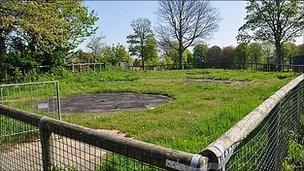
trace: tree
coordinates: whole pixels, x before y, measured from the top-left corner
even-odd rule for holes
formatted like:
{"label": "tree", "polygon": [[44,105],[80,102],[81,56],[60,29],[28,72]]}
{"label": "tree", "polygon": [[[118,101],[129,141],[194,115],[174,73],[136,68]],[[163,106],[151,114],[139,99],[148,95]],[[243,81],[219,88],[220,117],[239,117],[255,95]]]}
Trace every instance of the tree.
{"label": "tree", "polygon": [[239,35],[237,36],[237,40],[249,42],[251,39],[264,41],[268,41],[274,44],[276,49],[276,65],[278,66],[277,70],[281,70],[281,65],[283,62],[282,45],[286,42],[291,41],[295,38],[300,36],[302,31],[304,28],[304,10],[301,1],[293,0],[288,1],[282,0],[251,0],[246,8],[247,11],[246,22],[239,30]]}
{"label": "tree", "polygon": [[213,46],[207,50],[205,64],[209,66],[210,67],[214,67],[218,66],[219,63],[220,65],[220,61],[222,54],[222,49],[220,47],[216,46]]}
{"label": "tree", "polygon": [[243,70],[246,66],[246,63],[248,59],[249,52],[248,51],[248,45],[244,43],[242,43],[238,45],[234,50],[236,61],[236,67],[239,68],[243,68]]}
{"label": "tree", "polygon": [[265,63],[266,62],[268,64],[274,63],[274,53],[275,49],[274,45],[268,42],[265,42],[261,43],[261,44],[265,58],[263,59]]}
{"label": "tree", "polygon": [[224,47],[222,51],[221,59],[220,60],[221,67],[226,68],[234,68],[235,56],[233,47],[229,46],[228,47]]}
{"label": "tree", "polygon": [[304,44],[300,45],[296,48],[298,49],[296,54],[293,58],[293,64],[298,65],[303,65],[304,63]]}
{"label": "tree", "polygon": [[251,43],[250,45],[249,43],[248,50],[249,54],[248,55],[249,61],[254,63],[256,63],[254,64],[259,63],[263,56],[263,51],[262,47],[260,43]]}
{"label": "tree", "polygon": [[283,55],[284,63],[292,64],[292,59],[296,56],[298,51],[298,47],[293,43],[287,42],[288,43],[284,43],[282,47],[282,51]]}
{"label": "tree", "polygon": [[[178,57],[179,68],[182,69],[183,55],[184,51],[189,47],[194,45],[198,42],[210,38],[215,31],[216,31],[218,27],[219,15],[214,7],[212,7],[209,1],[188,1],[184,0],[178,1],[163,1],[165,0],[159,2],[159,6],[157,12],[158,17],[160,23],[156,29],[160,40],[159,42],[161,46],[170,46],[178,51]],[[171,43],[176,41],[179,45],[176,47]]]}
{"label": "tree", "polygon": [[195,46],[194,45],[193,52],[194,59],[195,61],[194,66],[197,67],[201,67],[203,62],[206,60],[206,55],[208,48],[208,46],[204,44],[199,44]]}
{"label": "tree", "polygon": [[[152,38],[147,40],[145,47],[144,45],[143,55],[145,59],[145,62],[149,64],[150,65],[156,65],[159,61],[159,57],[157,51],[157,42],[154,37]],[[143,65],[142,65],[143,67],[145,66]]]}
{"label": "tree", "polygon": [[102,54],[102,48],[104,45],[103,38],[104,40],[105,36],[93,36],[90,41],[87,45],[86,47],[89,48],[93,58],[88,62],[97,62],[98,60],[98,58],[100,58]]}
{"label": "tree", "polygon": [[[87,37],[95,32],[97,28],[94,25],[98,19],[93,11],[89,12],[82,2],[74,0],[43,2],[45,1],[19,1],[15,0],[9,1],[8,0],[0,2],[0,9],[7,9],[2,13],[0,15],[0,54],[6,53],[9,48],[15,48],[11,43],[18,39],[22,43],[24,52],[29,53],[37,53],[41,54],[40,58],[44,58],[48,57],[52,58],[60,51],[68,52],[73,49]],[[47,58],[45,61],[59,61]]]}
{"label": "tree", "polygon": [[118,65],[119,62],[126,62],[131,63],[132,61],[132,59],[128,52],[126,50],[124,46],[119,44],[117,45],[112,44],[114,45],[110,46],[104,46],[102,49],[102,60],[99,62],[103,62],[114,66]]}
{"label": "tree", "polygon": [[151,27],[151,22],[149,19],[145,18],[140,18],[135,20],[131,21],[131,26],[133,30],[133,33],[128,36],[127,37],[127,43],[129,43],[129,50],[133,56],[134,55],[135,55],[141,58],[142,66],[143,71],[144,69],[144,65],[145,61],[156,56],[154,55],[157,54],[157,44]]}
{"label": "tree", "polygon": [[[172,67],[177,68],[179,68],[179,55],[178,51],[176,47],[178,46],[178,42],[173,42],[172,41],[171,46],[162,46],[162,50],[164,54],[163,53],[163,57],[166,61],[166,63],[175,65]],[[182,56],[182,60],[186,62],[187,62],[187,59],[189,59],[191,63],[191,61],[193,57],[192,53],[187,49],[186,49],[183,54]]]}
{"label": "tree", "polygon": [[189,67],[192,68],[193,67],[195,62],[192,52],[190,50],[186,49],[183,54],[183,62],[184,60],[187,64],[188,69]]}

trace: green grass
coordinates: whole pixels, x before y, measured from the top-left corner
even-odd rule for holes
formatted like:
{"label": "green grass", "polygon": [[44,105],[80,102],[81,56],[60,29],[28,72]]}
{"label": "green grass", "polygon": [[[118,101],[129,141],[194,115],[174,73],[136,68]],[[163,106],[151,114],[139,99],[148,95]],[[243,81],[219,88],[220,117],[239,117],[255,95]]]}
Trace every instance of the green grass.
{"label": "green grass", "polygon": [[[66,72],[59,76],[52,76],[50,75],[41,77],[39,81],[48,80],[60,80],[61,97],[66,97],[84,94],[102,92],[138,92],[168,95],[174,98],[173,103],[161,105],[153,109],[137,110],[127,110],[116,112],[112,112],[89,114],[69,114],[63,115],[63,120],[96,129],[111,129],[118,130],[125,133],[132,138],[171,148],[195,153],[199,152],[203,149],[210,143],[220,136],[268,97],[295,77],[293,73],[276,73],[247,70],[237,70],[205,69],[203,70],[163,71],[112,71],[77,73]],[[210,83],[191,83],[186,80],[190,78],[205,78],[221,80],[245,80],[250,82],[242,85],[236,84]]]}
{"label": "green grass", "polygon": [[[136,111],[132,110],[91,114],[71,114],[62,116],[64,120],[74,123],[97,129],[114,129],[125,133],[130,137],[163,146],[190,152],[199,152],[209,144],[225,132],[268,97],[296,76],[292,73],[276,73],[247,70],[221,70],[207,69],[205,70],[163,71],[146,71],[142,72],[128,71],[112,71],[80,73],[72,73],[66,72],[61,77],[46,76],[40,79],[45,80],[56,79],[60,80],[61,89],[61,93],[63,97],[73,96],[79,94],[83,94],[101,92],[137,92],[161,94],[169,95],[174,98],[174,103],[162,105],[153,109],[140,110]],[[219,80],[223,79],[236,80],[246,80],[251,82],[241,85],[214,83],[190,83],[185,80],[190,78],[210,78]]]}

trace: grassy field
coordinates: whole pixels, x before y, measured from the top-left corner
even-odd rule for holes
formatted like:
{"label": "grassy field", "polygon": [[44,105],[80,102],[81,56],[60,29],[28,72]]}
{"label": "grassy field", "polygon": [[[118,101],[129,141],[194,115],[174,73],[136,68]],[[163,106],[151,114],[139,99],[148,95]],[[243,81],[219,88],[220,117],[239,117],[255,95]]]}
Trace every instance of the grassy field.
{"label": "grassy field", "polygon": [[[70,122],[97,129],[109,129],[118,130],[126,134],[130,137],[152,143],[172,148],[195,153],[200,151],[226,131],[258,105],[277,90],[295,77],[294,73],[273,73],[248,70],[221,70],[209,69],[207,70],[160,71],[111,71],[97,72],[75,73],[65,72],[60,76],[53,76],[49,75],[40,78],[41,81],[46,80],[60,80],[61,96],[66,97],[84,94],[103,92],[138,92],[168,95],[174,99],[173,103],[161,105],[153,109],[137,110],[127,110],[116,112],[112,112],[88,114],[66,114],[62,116],[64,120]],[[205,78],[218,80],[247,81],[243,84],[237,83],[227,84],[216,82],[218,83],[189,82],[188,79],[207,79]]]}
{"label": "grassy field", "polygon": [[[153,109],[139,110],[131,110],[116,112],[99,113],[89,114],[71,114],[62,116],[64,120],[70,122],[97,129],[111,129],[118,130],[126,134],[130,137],[163,146],[190,152],[199,152],[210,143],[217,138],[257,106],[264,100],[296,76],[292,73],[274,73],[244,70],[216,70],[211,69],[207,70],[162,71],[147,71],[143,72],[125,71],[114,71],[79,73],[65,73],[61,76],[56,77],[48,76],[41,78],[41,80],[59,79],[61,84],[61,93],[63,97],[73,96],[79,94],[84,94],[100,92],[136,92],[162,94],[170,96],[174,98],[173,103],[162,105]],[[246,80],[247,82],[243,84],[235,84],[188,82],[187,80],[192,78],[201,79],[208,78],[219,80]]]}

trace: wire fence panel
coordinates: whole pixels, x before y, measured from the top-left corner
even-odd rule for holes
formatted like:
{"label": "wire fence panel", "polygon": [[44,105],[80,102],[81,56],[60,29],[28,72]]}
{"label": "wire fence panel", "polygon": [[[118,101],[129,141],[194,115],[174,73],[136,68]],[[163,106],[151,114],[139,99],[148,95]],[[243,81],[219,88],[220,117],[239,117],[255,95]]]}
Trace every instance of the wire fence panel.
{"label": "wire fence panel", "polygon": [[298,132],[301,125],[301,117],[303,117],[304,109],[303,103],[304,95],[304,75],[302,75],[292,81],[272,96],[265,101],[258,107],[216,141],[209,145],[207,149],[203,151],[203,155],[209,158],[208,168],[216,170],[245,170],[264,170],[262,171],[282,170],[283,163],[286,159],[288,152],[288,147],[290,140],[294,139],[295,133],[302,134],[304,133]]}
{"label": "wire fence panel", "polygon": [[[207,158],[197,154],[192,154],[162,147],[111,134],[106,133],[53,119],[45,116],[36,115],[6,106],[0,104],[0,116],[1,120],[0,125],[1,130],[0,153],[0,170],[67,170],[71,171],[78,170],[106,171],[113,170],[135,170],[133,171],[142,170],[201,170],[207,164]],[[4,135],[9,135],[11,139],[6,138]]]}
{"label": "wire fence panel", "polygon": [[56,134],[52,134],[51,139],[51,164],[52,162],[51,170],[62,170],[66,169],[71,170],[90,170],[99,171],[118,170],[116,171],[123,170],[164,170],[164,169],[145,163],[135,159],[130,158],[102,149],[96,147],[67,137]]}
{"label": "wire fence panel", "polygon": [[45,82],[35,82],[31,83],[13,84],[4,84],[0,85],[0,89],[1,93],[0,94],[1,98],[0,99],[0,103],[9,106],[26,111],[36,113],[42,115],[49,116],[49,117],[61,119],[60,99],[59,90],[59,81],[47,81]]}
{"label": "wire fence panel", "polygon": [[22,122],[18,120],[7,117],[3,115],[0,115],[0,158],[0,171],[11,170],[42,170],[42,158],[41,147],[39,137],[39,133],[38,128],[32,125]]}

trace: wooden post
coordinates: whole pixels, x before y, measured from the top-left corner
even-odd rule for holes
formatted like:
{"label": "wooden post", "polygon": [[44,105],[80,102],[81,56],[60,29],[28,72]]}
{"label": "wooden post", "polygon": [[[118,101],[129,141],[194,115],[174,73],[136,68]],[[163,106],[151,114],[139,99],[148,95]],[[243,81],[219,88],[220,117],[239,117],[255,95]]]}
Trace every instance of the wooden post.
{"label": "wooden post", "polygon": [[3,92],[3,88],[1,86],[1,93],[0,91],[1,95],[1,103],[4,104],[4,97]]}
{"label": "wooden post", "polygon": [[59,82],[56,82],[55,85],[56,89],[56,93],[57,99],[56,98],[57,102],[56,100],[57,103],[57,107],[58,119],[61,120],[61,110],[60,95],[60,91]]}
{"label": "wooden post", "polygon": [[75,71],[75,67],[73,63],[72,65],[72,71],[74,74]]}
{"label": "wooden post", "polygon": [[51,134],[52,133],[40,127],[39,130],[40,128],[41,143],[42,153],[43,169],[44,171],[48,171],[51,170],[51,142],[50,140]]}

